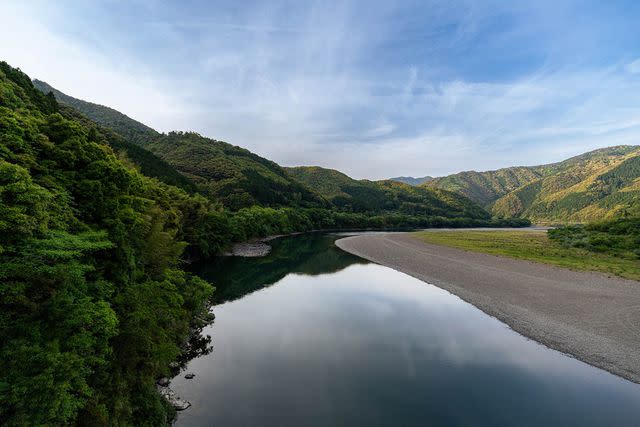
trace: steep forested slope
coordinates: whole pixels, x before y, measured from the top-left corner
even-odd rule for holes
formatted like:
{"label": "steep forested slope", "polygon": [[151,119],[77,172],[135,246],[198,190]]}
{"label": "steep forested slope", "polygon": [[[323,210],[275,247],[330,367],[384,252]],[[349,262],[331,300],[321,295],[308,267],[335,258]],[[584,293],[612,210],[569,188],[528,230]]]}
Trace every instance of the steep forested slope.
{"label": "steep forested slope", "polygon": [[162,425],[171,418],[172,409],[155,391],[155,378],[168,373],[168,364],[180,354],[183,343],[212,290],[208,283],[179,269],[180,256],[189,237],[216,212],[206,199],[190,196],[181,190],[142,175],[119,160],[99,130],[62,115],[55,99],[36,90],[27,76],[3,62],[0,66],[0,284],[0,425]]}
{"label": "steep forested slope", "polygon": [[582,222],[628,216],[640,215],[640,146],[617,146],[590,152],[553,165],[544,176],[509,193],[496,201],[492,208],[493,214],[504,217],[526,217],[538,222]]}
{"label": "steep forested slope", "polygon": [[290,176],[282,167],[247,150],[224,142],[206,138],[192,132],[169,132],[144,146],[171,164],[199,185],[204,192],[221,200],[224,205],[232,209],[238,209],[258,204],[265,206],[328,207],[327,203],[307,187]]}
{"label": "steep forested slope", "polygon": [[286,169],[290,174],[313,189],[340,209],[352,212],[397,213],[412,215],[455,217],[488,218],[488,213],[467,198],[455,193],[439,189],[412,186],[402,183],[389,180],[381,181],[355,180],[338,171],[319,167],[297,167]]}
{"label": "steep forested slope", "polygon": [[192,193],[197,191],[197,187],[195,183],[178,171],[166,161],[139,145],[131,142],[113,130],[104,126],[98,124],[88,118],[71,106],[64,104],[60,104],[59,111],[64,117],[80,122],[93,134],[101,134],[104,138],[104,142],[108,144],[119,156],[123,160],[127,162],[132,162],[141,173],[147,176],[156,178],[164,183],[182,188],[188,192]]}
{"label": "steep forested slope", "polygon": [[85,115],[96,123],[115,131],[129,142],[139,144],[143,143],[156,138],[160,134],[153,129],[139,122],[112,108],[78,99],[63,93],[54,88],[45,82],[36,79],[33,82],[34,87],[46,94],[52,92],[58,102],[68,105]]}
{"label": "steep forested slope", "polygon": [[[80,100],[67,95],[40,81],[35,80],[34,84],[45,93],[51,91],[59,102],[70,106],[97,123],[113,131],[123,137],[115,142],[115,148],[123,147],[133,161],[140,165],[143,172],[156,176],[159,171],[175,169],[186,177],[184,181],[196,183],[201,192],[221,202],[228,208],[237,209],[258,204],[275,207],[286,206],[317,207],[326,206],[326,202],[304,186],[294,180],[277,164],[236,146],[204,137],[192,132],[173,132],[162,134],[108,107]],[[165,164],[172,165],[166,169],[159,167],[159,163],[150,161],[151,156],[159,156]],[[147,154],[139,149],[131,148],[132,142],[148,150]],[[177,185],[179,180],[172,174],[172,184]],[[188,184],[183,182],[179,184],[185,189]]]}

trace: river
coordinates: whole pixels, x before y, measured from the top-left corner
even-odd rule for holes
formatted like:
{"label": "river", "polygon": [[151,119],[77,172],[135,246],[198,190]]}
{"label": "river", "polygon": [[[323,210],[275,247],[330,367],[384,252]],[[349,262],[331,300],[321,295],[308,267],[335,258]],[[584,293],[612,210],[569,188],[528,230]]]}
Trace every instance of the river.
{"label": "river", "polygon": [[[394,270],[367,262],[334,247],[335,234],[309,234],[275,240],[271,254],[262,258],[225,257],[195,264],[194,271],[216,285],[215,322],[202,332],[212,337],[212,351],[190,361],[183,372],[173,379],[170,386],[193,406],[177,415],[176,426],[384,426],[513,425],[640,426],[640,386],[593,367],[527,339],[452,294]],[[185,379],[186,372],[195,374],[194,379]]]}

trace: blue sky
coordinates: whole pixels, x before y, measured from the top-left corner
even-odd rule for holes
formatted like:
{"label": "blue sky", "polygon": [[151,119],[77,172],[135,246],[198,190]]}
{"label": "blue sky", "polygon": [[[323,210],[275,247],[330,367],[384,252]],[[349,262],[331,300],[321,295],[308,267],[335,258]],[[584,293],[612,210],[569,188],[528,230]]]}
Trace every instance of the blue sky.
{"label": "blue sky", "polygon": [[381,178],[399,175],[441,175],[464,170],[482,170],[555,161],[599,147],[640,142],[640,1],[598,1],[271,1],[177,1],[5,1],[1,2],[0,58],[73,96],[111,106],[159,130],[190,130],[244,147],[284,165],[318,165],[339,169],[356,178]]}

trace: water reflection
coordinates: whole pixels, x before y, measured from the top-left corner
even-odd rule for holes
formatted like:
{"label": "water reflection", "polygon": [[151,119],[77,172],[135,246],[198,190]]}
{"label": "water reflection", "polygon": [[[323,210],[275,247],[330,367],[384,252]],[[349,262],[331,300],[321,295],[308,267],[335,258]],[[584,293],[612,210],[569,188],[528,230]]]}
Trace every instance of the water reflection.
{"label": "water reflection", "polygon": [[[443,290],[376,264],[354,264],[353,256],[343,260],[341,251],[331,247],[326,239],[314,248],[328,254],[297,257],[288,275],[281,261],[243,260],[269,266],[265,274],[220,270],[234,291],[225,295],[241,295],[240,289],[256,289],[256,285],[240,286],[234,275],[257,278],[264,284],[277,282],[276,286],[267,287],[237,300],[215,306],[216,324],[205,332],[212,334],[215,350],[210,354],[191,361],[187,369],[197,375],[192,381],[177,377],[172,385],[179,394],[193,403],[193,407],[179,416],[177,425],[307,426],[368,425],[634,425],[640,417],[640,387],[529,341],[495,320]],[[315,245],[299,237],[303,249]],[[295,239],[287,249],[295,253]],[[329,271],[333,274],[309,275]]]}
{"label": "water reflection", "polygon": [[314,275],[337,272],[354,263],[366,264],[368,261],[346,253],[333,245],[334,241],[346,234],[309,233],[304,235],[279,238],[271,242],[272,250],[268,256],[256,258],[228,257],[220,257],[195,263],[192,268],[195,273],[216,285],[215,299],[217,303],[234,300],[257,290],[276,283],[288,274],[295,273]]}

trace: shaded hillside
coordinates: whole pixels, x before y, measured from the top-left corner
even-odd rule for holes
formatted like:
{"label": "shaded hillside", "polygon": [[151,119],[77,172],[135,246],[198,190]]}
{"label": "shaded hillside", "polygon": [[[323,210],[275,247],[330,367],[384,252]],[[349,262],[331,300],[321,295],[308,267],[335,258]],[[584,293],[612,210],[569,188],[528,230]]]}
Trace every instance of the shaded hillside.
{"label": "shaded hillside", "polygon": [[75,98],[59,91],[45,82],[37,80],[33,80],[33,85],[45,94],[52,92],[55,97],[60,103],[68,105],[79,111],[98,124],[113,130],[130,142],[140,144],[156,138],[159,134],[157,131],[135,120],[116,110],[109,107]]}
{"label": "shaded hillside", "polygon": [[295,167],[286,169],[291,175],[311,188],[340,209],[351,212],[396,213],[411,215],[455,217],[488,218],[489,214],[479,206],[465,197],[455,193],[435,188],[415,187],[406,184],[388,180],[382,181],[355,180],[338,171],[319,167]]}
{"label": "shaded hillside", "polygon": [[282,167],[247,150],[224,142],[207,138],[192,132],[169,132],[144,146],[158,155],[194,181],[207,194],[214,197],[231,209],[239,209],[257,204],[268,206],[324,207],[328,204],[309,188],[292,178]]}
{"label": "shaded hillside", "polygon": [[414,186],[416,186],[424,183],[433,179],[434,178],[430,176],[418,177],[417,178],[413,177],[402,176],[400,177],[389,178],[390,181],[393,181],[400,182]]}
{"label": "shaded hillside", "polygon": [[188,178],[174,168],[167,162],[148,150],[139,145],[130,142],[119,134],[109,128],[97,124],[72,107],[65,104],[60,104],[60,112],[66,117],[82,123],[91,132],[102,139],[104,143],[108,144],[123,160],[133,162],[137,169],[143,174],[147,176],[156,178],[162,182],[181,188],[191,193],[197,192],[197,186]]}
{"label": "shaded hillside", "polygon": [[618,146],[593,151],[550,166],[544,176],[509,193],[496,201],[492,208],[492,214],[503,217],[525,217],[537,222],[582,222],[628,216],[640,214],[640,146]]}

